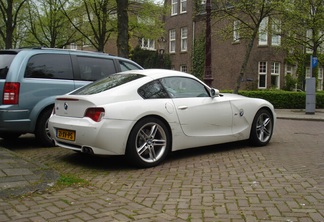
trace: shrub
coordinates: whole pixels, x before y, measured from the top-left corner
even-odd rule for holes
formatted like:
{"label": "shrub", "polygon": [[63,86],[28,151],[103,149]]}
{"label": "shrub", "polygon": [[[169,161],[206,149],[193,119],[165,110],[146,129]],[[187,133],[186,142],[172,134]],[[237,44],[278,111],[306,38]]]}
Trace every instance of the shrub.
{"label": "shrub", "polygon": [[[264,99],[272,103],[276,109],[305,109],[306,107],[306,93],[304,92],[285,91],[281,90],[259,90],[255,91],[239,91],[239,94],[249,97],[260,98]],[[322,91],[316,93],[316,108],[319,109],[323,109],[324,107],[324,92]],[[225,91],[223,92],[227,92],[229,91]]]}

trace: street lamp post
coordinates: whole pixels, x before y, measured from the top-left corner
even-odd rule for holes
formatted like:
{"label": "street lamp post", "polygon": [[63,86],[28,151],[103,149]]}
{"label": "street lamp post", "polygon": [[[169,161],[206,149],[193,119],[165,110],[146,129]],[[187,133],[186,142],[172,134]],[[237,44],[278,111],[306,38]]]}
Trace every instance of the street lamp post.
{"label": "street lamp post", "polygon": [[206,38],[205,59],[205,65],[204,82],[210,87],[213,80],[211,66],[211,26],[210,22],[211,18],[211,2],[212,1],[208,0],[206,2]]}

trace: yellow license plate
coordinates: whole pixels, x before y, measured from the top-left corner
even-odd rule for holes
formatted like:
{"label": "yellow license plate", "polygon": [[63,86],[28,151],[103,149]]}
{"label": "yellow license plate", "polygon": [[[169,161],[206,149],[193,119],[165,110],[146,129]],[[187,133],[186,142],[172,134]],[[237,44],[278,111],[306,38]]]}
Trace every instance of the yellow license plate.
{"label": "yellow license plate", "polygon": [[57,130],[57,138],[67,140],[74,141],[75,139],[75,131],[70,130],[58,129]]}

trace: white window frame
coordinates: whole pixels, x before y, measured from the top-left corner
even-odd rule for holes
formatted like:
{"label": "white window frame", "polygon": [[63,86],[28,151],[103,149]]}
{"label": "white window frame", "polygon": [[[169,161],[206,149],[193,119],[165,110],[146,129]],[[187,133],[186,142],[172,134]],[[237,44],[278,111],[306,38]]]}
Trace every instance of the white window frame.
{"label": "white window frame", "polygon": [[[312,41],[313,31],[310,29],[309,28],[306,32],[306,40],[307,42],[311,42]],[[306,53],[311,54],[313,53],[313,49],[306,46]]]}
{"label": "white window frame", "polygon": [[290,75],[294,77],[296,77],[296,66],[286,64],[285,67],[285,75]]}
{"label": "white window frame", "polygon": [[[277,81],[276,82],[275,88],[278,89],[280,88],[280,72],[281,64],[278,62],[272,62],[271,67],[271,78],[274,77],[275,77]],[[271,87],[273,87],[272,83],[272,79],[271,82]]]}
{"label": "white window frame", "polygon": [[177,15],[178,13],[178,1],[180,0],[171,0],[171,16]]}
{"label": "white window frame", "polygon": [[279,19],[272,19],[272,25],[271,23],[272,32],[271,41],[271,45],[276,46],[280,46],[281,44],[281,34],[280,36],[281,30],[281,23]]}
{"label": "white window frame", "polygon": [[180,65],[180,71],[183,72],[187,73],[188,71],[188,69],[186,65]]}
{"label": "white window frame", "polygon": [[152,50],[152,51],[156,50],[155,45],[155,40],[142,38],[141,41],[141,48],[147,50]]}
{"label": "white window frame", "polygon": [[310,71],[310,67],[306,67],[305,72],[305,78],[311,78]]}
{"label": "white window frame", "polygon": [[180,14],[187,13],[187,0],[180,0]]}
{"label": "white window frame", "polygon": [[176,51],[176,31],[175,29],[171,29],[170,31],[169,29],[169,53],[175,53]]}
{"label": "white window frame", "polygon": [[75,43],[71,43],[70,45],[70,49],[75,50],[79,49],[78,48],[77,44]]}
{"label": "white window frame", "polygon": [[[262,61],[258,63],[258,88],[261,89],[266,89],[267,87],[267,62],[263,61]],[[264,77],[264,86],[260,86],[260,81],[261,77]]]}
{"label": "white window frame", "polygon": [[323,78],[324,74],[323,74],[324,72],[323,67],[319,67],[318,70],[318,84],[317,89],[319,90],[323,90]]}
{"label": "white window frame", "polygon": [[237,20],[233,22],[233,42],[239,42],[240,40],[240,35],[239,30],[240,22],[241,21]]}
{"label": "white window frame", "polygon": [[268,19],[269,21],[268,17],[267,17],[263,19],[260,24],[259,31],[259,45],[261,46],[268,45]]}
{"label": "white window frame", "polygon": [[186,27],[182,27],[181,30],[181,52],[186,52],[188,50],[187,45],[188,45],[187,41],[188,35],[188,28]]}

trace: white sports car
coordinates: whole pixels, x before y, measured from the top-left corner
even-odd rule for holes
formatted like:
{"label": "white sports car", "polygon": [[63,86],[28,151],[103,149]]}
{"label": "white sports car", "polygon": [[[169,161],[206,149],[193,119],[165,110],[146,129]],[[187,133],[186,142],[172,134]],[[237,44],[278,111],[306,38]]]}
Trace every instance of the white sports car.
{"label": "white sports car", "polygon": [[276,118],[273,105],[263,99],[249,98],[234,94],[220,94],[218,90],[211,88],[192,75],[176,71],[157,69],[129,71],[115,74],[85,86],[65,95],[57,97],[52,115],[49,121],[50,134],[58,146],[85,153],[103,155],[125,155],[134,164],[140,167],[152,167],[161,163],[170,151],[185,149],[242,140],[249,140],[253,145],[262,146],[267,145],[272,136]]}

